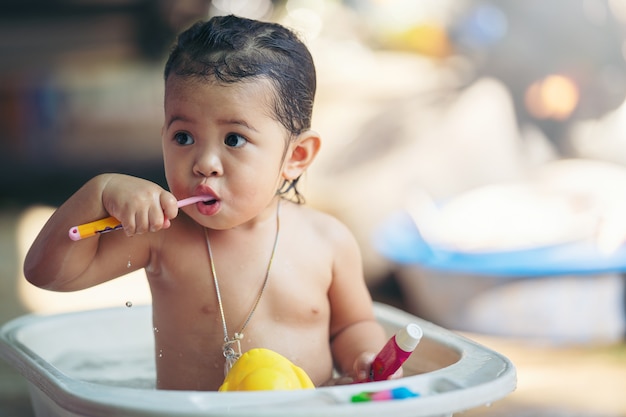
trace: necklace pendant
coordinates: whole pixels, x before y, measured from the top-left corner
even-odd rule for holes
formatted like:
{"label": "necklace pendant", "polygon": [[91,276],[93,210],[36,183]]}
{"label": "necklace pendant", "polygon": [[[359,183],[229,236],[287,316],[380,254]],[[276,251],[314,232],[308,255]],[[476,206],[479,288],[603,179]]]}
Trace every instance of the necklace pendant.
{"label": "necklace pendant", "polygon": [[241,351],[240,340],[242,335],[237,334],[231,339],[226,341],[223,346],[223,353],[225,360],[224,375],[226,376],[229,372],[232,367],[235,363],[241,356]]}
{"label": "necklace pendant", "polygon": [[227,355],[224,366],[224,376],[226,377],[230,371],[236,361],[237,360],[232,357],[228,357]]}

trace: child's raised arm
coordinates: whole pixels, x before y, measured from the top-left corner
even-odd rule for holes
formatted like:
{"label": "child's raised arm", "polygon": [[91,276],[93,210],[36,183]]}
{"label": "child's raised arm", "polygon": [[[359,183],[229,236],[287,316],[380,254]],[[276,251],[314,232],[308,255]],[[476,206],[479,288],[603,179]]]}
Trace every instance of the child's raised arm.
{"label": "child's raised arm", "polygon": [[[149,231],[157,231],[170,226],[170,220],[178,214],[175,197],[158,185],[146,180],[119,174],[104,174],[91,179],[54,212],[35,240],[26,257],[24,265],[24,273],[29,282],[43,288],[62,291],[70,291],[90,287],[145,266],[148,262],[150,245],[148,235],[141,235]],[[123,224],[124,232],[109,233],[76,242],[70,239],[67,232],[73,226],[109,216],[114,216]],[[128,261],[131,257],[133,261],[129,269]],[[127,238],[135,235],[132,239]]]}

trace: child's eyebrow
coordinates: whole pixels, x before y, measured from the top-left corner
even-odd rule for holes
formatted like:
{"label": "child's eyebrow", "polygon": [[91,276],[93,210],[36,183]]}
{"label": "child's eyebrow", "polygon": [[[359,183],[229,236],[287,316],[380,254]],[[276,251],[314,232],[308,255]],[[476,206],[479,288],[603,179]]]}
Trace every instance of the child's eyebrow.
{"label": "child's eyebrow", "polygon": [[247,122],[245,120],[237,119],[219,119],[217,124],[224,125],[235,125],[242,126],[248,129],[258,133],[259,131]]}
{"label": "child's eyebrow", "polygon": [[[240,119],[218,119],[217,122],[219,125],[226,126],[232,125],[241,126],[249,130],[259,133],[258,129],[253,126],[244,120]],[[192,122],[193,120],[182,115],[173,115],[167,122],[167,128],[169,128],[173,123],[178,121],[187,122]]]}
{"label": "child's eyebrow", "polygon": [[173,115],[167,122],[167,128],[169,128],[174,122],[179,121],[186,122],[190,122],[191,120],[181,115]]}

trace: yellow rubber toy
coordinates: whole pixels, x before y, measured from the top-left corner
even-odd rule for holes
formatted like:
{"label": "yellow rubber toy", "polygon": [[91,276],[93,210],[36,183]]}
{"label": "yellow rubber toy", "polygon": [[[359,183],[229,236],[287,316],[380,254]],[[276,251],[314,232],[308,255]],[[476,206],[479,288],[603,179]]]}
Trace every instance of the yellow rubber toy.
{"label": "yellow rubber toy", "polygon": [[300,368],[281,355],[269,349],[258,348],[247,351],[235,363],[218,391],[249,391],[310,389],[315,387],[308,375]]}

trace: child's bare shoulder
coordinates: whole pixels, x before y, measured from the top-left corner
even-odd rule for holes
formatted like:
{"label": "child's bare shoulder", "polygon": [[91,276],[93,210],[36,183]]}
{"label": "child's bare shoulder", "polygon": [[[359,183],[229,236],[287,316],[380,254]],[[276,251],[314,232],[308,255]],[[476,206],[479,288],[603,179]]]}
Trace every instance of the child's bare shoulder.
{"label": "child's bare shoulder", "polygon": [[300,231],[313,234],[325,240],[339,243],[343,243],[354,240],[352,233],[345,224],[331,214],[319,210],[308,206],[289,203],[290,207],[293,212],[294,221],[302,226]]}

